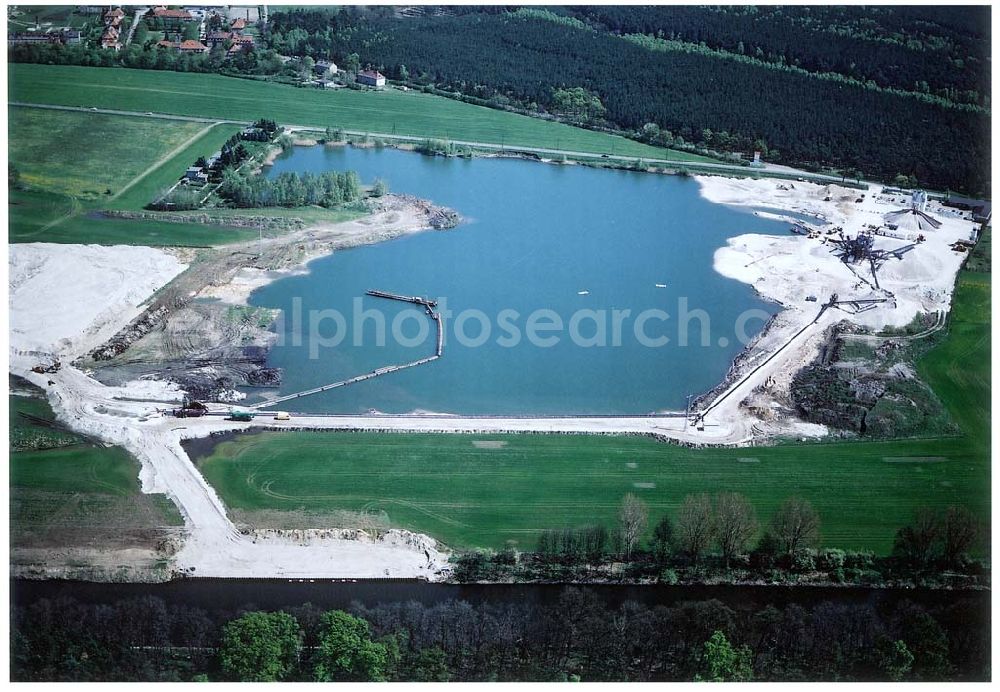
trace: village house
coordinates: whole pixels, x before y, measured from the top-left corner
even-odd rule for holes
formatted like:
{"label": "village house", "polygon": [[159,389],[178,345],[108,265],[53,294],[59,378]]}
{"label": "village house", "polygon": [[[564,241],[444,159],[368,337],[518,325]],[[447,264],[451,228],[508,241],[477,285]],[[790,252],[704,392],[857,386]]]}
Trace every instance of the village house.
{"label": "village house", "polygon": [[103,48],[117,51],[121,49],[121,45],[119,41],[119,31],[113,26],[108,26],[102,35],[101,40],[101,47]]}
{"label": "village house", "polygon": [[178,47],[178,49],[181,53],[192,54],[203,54],[209,52],[209,48],[198,40],[183,40]]}
{"label": "village house", "polygon": [[378,87],[384,87],[386,82],[386,77],[377,71],[367,70],[358,71],[356,82],[367,86]]}
{"label": "village house", "polygon": [[254,41],[252,36],[244,35],[235,35],[231,37],[232,44],[228,52],[229,55],[233,55],[246,50],[252,50],[254,47]]}
{"label": "village house", "polygon": [[232,39],[233,37],[232,33],[221,31],[214,31],[209,33],[206,37],[205,43],[211,48],[215,48],[217,45],[224,44]]}
{"label": "village house", "polygon": [[321,77],[338,74],[338,68],[336,64],[331,61],[319,60],[314,64],[314,72]]}
{"label": "village house", "polygon": [[242,18],[238,18],[232,22],[231,29],[234,32],[241,32],[246,29],[247,24],[246,20]]}
{"label": "village house", "polygon": [[153,17],[162,21],[165,28],[178,28],[185,22],[193,21],[192,15],[187,10],[168,9],[162,6],[152,8],[150,12]]}
{"label": "village house", "polygon": [[190,183],[201,184],[207,184],[208,180],[208,174],[204,172],[201,167],[193,166],[187,169],[184,176],[184,180]]}

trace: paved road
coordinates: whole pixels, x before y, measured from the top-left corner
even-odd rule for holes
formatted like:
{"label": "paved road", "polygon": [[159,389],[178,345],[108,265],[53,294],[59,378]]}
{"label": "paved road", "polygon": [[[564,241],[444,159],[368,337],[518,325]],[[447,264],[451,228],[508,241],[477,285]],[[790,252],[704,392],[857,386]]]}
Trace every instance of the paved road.
{"label": "paved road", "polygon": [[[690,168],[744,174],[753,173],[766,177],[770,174],[782,177],[793,175],[810,181],[840,183],[841,177],[809,172],[767,163],[761,168],[754,169],[723,163],[712,163],[681,161],[667,158],[662,159],[642,157],[643,161],[649,164],[663,164],[676,168]],[[605,160],[631,163],[640,157],[603,154],[597,153],[460,140],[448,140],[457,145],[497,151],[523,152],[551,156],[564,156],[583,159]],[[244,125],[249,125],[252,121],[226,120],[149,112],[145,113],[133,111],[18,102],[8,102],[9,106],[25,107],[139,117],[153,117],[167,120]],[[406,142],[424,142],[428,137],[384,133],[343,130],[345,134],[353,136],[367,136]],[[289,131],[322,132],[321,128],[314,125],[284,124]]]}

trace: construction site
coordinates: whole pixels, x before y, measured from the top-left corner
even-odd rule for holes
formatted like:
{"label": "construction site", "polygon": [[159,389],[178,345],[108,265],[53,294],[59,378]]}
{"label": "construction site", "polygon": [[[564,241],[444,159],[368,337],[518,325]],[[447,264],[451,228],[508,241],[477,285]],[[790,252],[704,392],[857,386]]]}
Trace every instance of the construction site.
{"label": "construction site", "polygon": [[[243,532],[235,526],[222,500],[194,466],[180,442],[233,430],[342,430],[491,433],[512,432],[638,434],[692,446],[761,444],[777,438],[819,439],[836,430],[839,419],[822,412],[813,417],[796,399],[799,373],[822,362],[832,336],[847,333],[882,344],[882,330],[930,321],[924,331],[939,329],[950,304],[955,277],[982,224],[963,211],[912,194],[799,182],[698,177],[702,195],[710,201],[747,207],[788,222],[785,235],[738,234],[715,252],[714,269],[722,275],[746,283],[782,309],[735,360],[727,376],[714,390],[692,399],[689,410],[613,416],[466,416],[459,414],[300,415],[294,401],[341,387],[360,387],[373,378],[391,378],[401,370],[447,363],[441,319],[431,298],[369,289],[368,298],[416,304],[438,329],[434,350],[415,360],[386,364],[339,380],[241,405],[236,385],[266,380],[270,316],[246,308],[249,292],[289,272],[303,272],[305,261],[328,252],[431,228],[438,210],[403,198],[385,200],[383,209],[364,219],[203,253],[120,247],[85,251],[76,246],[18,245],[11,250],[11,370],[44,390],[57,417],[79,433],[122,447],[141,462],[140,482],[144,493],[165,493],[177,506],[184,521],[185,540],[168,558],[174,574],[208,576],[415,577],[438,579],[446,577],[447,552],[427,536],[394,529],[371,533],[322,530]],[[907,378],[906,365],[885,361],[893,377]],[[78,288],[69,299],[59,289],[69,276]],[[867,413],[854,407],[850,414],[864,426]],[[108,275],[115,275],[116,292],[108,294]],[[801,213],[824,221],[802,223]]]}
{"label": "construction site", "polygon": [[[846,332],[848,340],[889,327],[901,328],[913,322],[916,332],[927,334],[943,327],[949,288],[943,283],[938,291],[917,277],[929,277],[925,248],[948,248],[947,257],[955,269],[975,243],[982,223],[971,210],[961,210],[937,200],[929,201],[926,192],[885,189],[860,192],[828,186],[811,191],[809,184],[799,184],[815,201],[822,194],[821,204],[799,204],[787,211],[800,214],[809,209],[816,223],[788,217],[790,237],[767,246],[788,245],[788,250],[772,252],[744,264],[744,270],[806,251],[815,261],[809,274],[824,273],[823,290],[801,293],[801,287],[809,285],[811,276],[800,276],[797,299],[790,306],[787,295],[773,296],[759,286],[757,290],[787,307],[734,364],[725,381],[712,391],[690,397],[686,411],[663,411],[648,418],[665,421],[683,419],[691,433],[700,433],[709,444],[720,412],[735,403],[764,417],[750,429],[758,436],[786,419],[805,414],[800,381],[797,396],[792,392],[796,365],[805,373],[809,356],[830,362],[831,345]],[[299,426],[324,427],[324,420],[335,419],[341,426],[345,417],[278,411],[276,407],[311,395],[356,384],[442,358],[444,325],[433,300],[416,296],[405,296],[374,289],[366,292],[371,297],[408,302],[422,307],[437,327],[437,346],[433,355],[402,364],[389,364],[355,376],[300,391],[269,397],[244,407],[218,402],[209,408],[196,400],[178,409],[158,411],[184,417],[211,415],[249,424],[259,414],[283,424],[294,416]],[[454,424],[455,415],[438,416],[423,414],[424,424],[443,418]],[[834,201],[841,218],[823,223]],[[779,193],[795,191],[794,184],[771,183]],[[818,333],[824,334],[825,346],[816,345]],[[725,180],[740,185],[731,179],[713,178],[706,185]],[[776,370],[761,382],[761,372]],[[894,372],[910,377],[905,369]],[[580,420],[602,416],[580,416]],[[916,256],[912,266],[905,263]]]}

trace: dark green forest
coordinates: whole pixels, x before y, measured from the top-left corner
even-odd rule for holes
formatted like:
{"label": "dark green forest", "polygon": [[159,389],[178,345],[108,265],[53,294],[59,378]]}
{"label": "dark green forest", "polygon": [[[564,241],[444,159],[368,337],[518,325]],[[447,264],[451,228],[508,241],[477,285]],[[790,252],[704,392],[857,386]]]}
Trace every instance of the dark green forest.
{"label": "dark green forest", "polygon": [[798,66],[811,72],[833,72],[864,81],[872,80],[879,86],[934,94],[953,101],[989,106],[990,87],[989,7],[870,6],[754,7],[624,7],[607,5],[566,8],[566,13],[598,28],[621,34],[640,33],[696,43],[704,42],[708,47],[754,57],[774,63]]}
{"label": "dark green forest", "polygon": [[348,611],[330,611],[308,603],[269,613],[251,604],[237,610],[205,609],[148,596],[109,603],[86,603],[71,598],[43,599],[11,609],[11,679],[17,681],[357,681],[380,680],[433,681],[604,680],[635,681],[748,680],[881,681],[990,680],[990,616],[980,594],[956,594],[929,604],[858,594],[786,604],[743,600],[732,606],[710,597],[657,606],[630,601],[613,605],[588,589],[566,588],[542,605],[532,599],[474,603],[455,599],[427,605],[416,601],[352,606]]}
{"label": "dark green forest", "polygon": [[382,10],[300,11],[273,14],[268,40],[277,52],[343,60],[352,53],[389,76],[485,99],[496,106],[559,115],[558,100],[563,89],[581,88],[597,96],[604,108],[603,119],[583,119],[582,125],[619,127],[663,145],[693,143],[719,150],[763,149],[768,160],[787,164],[859,169],[867,176],[890,179],[901,173],[915,176],[920,185],[976,193],[989,191],[989,80],[988,39],[978,32],[985,11],[950,8],[953,18],[941,10],[921,9],[819,8],[735,9],[681,8],[560,8],[561,14],[536,10],[463,10],[403,17]]}

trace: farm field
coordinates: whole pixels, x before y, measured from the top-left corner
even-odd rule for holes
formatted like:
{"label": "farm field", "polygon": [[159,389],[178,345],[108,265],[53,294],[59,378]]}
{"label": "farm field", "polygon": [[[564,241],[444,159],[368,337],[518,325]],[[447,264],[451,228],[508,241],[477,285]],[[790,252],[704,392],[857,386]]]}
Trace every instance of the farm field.
{"label": "farm field", "polygon": [[20,31],[34,28],[37,21],[42,28],[67,26],[77,28],[81,27],[88,23],[93,23],[99,21],[100,15],[95,13],[87,14],[78,6],[50,5],[52,6],[34,6],[13,12],[8,18],[12,31]]}
{"label": "farm field", "polygon": [[[9,66],[9,100],[14,101],[162,113],[221,119],[248,120],[262,116],[281,123],[438,138],[653,158],[664,158],[668,151],[615,136],[412,91],[406,93],[392,89],[379,92],[342,89],[333,92],[206,74],[25,64]],[[668,157],[675,160],[713,161],[707,158],[671,150]]]}
{"label": "farm field", "polygon": [[910,520],[916,507],[964,504],[985,517],[988,507],[988,468],[969,447],[951,439],[873,444],[787,445],[769,448],[691,450],[633,437],[519,435],[499,436],[375,434],[306,432],[245,435],[223,443],[199,466],[228,506],[242,510],[273,509],[326,512],[335,509],[384,513],[391,525],[427,533],[454,547],[502,547],[511,539],[521,548],[532,548],[541,529],[582,526],[597,521],[613,526],[622,496],[631,491],[648,503],[652,524],[664,513],[674,513],[687,493],[733,491],[744,493],[765,520],[789,496],[799,494],[814,503],[822,519],[822,541],[825,546],[889,551],[895,531]]}
{"label": "farm field", "polygon": [[967,436],[967,441],[988,460],[990,449],[990,422],[991,340],[990,321],[992,280],[990,273],[965,271],[960,274],[949,320],[949,335],[943,342],[927,353],[917,365],[921,377],[929,384]]}
{"label": "farm field", "polygon": [[[127,219],[99,218],[91,216],[71,197],[55,193],[33,190],[11,190],[9,194],[8,219],[8,239],[10,243],[27,242],[81,243],[169,246],[187,246],[202,247],[256,238],[257,231],[220,226]],[[50,223],[66,215],[70,217],[54,225]]]}
{"label": "farm field", "polygon": [[[46,401],[36,395],[27,396],[9,395],[9,420],[11,541],[13,546],[36,547],[95,545],[102,547],[129,547],[148,540],[148,533],[162,527],[182,525],[182,520],[175,506],[164,495],[143,495],[138,487],[138,465],[122,448],[97,446],[69,432],[40,423],[37,419],[52,420],[52,412]],[[36,417],[32,421],[21,414]]]}
{"label": "farm field", "polygon": [[[186,141],[190,143],[139,180],[134,183],[130,188],[108,204],[106,208],[115,209],[141,209],[177,181],[192,164],[201,156],[208,156],[219,150],[230,137],[238,132],[238,127],[224,124],[206,125],[197,122],[194,127],[196,138],[192,141],[182,137],[175,138],[174,148]],[[124,120],[130,116],[121,116]]]}
{"label": "farm field", "polygon": [[730,491],[746,494],[764,523],[785,498],[799,494],[813,503],[822,518],[821,539],[824,546],[890,552],[896,530],[910,521],[916,508],[963,505],[986,520],[990,509],[989,430],[989,275],[965,272],[961,275],[949,336],[922,359],[919,367],[963,430],[963,436],[878,442],[795,444],[739,449],[688,449],[637,437],[557,435],[474,436],[305,432],[240,435],[219,445],[198,465],[229,507],[251,522],[254,511],[327,512],[341,510],[372,513],[389,524],[431,534],[453,548],[502,547],[509,541],[530,549],[541,530],[603,522],[612,526],[623,494],[633,491],[649,505],[651,525],[664,513],[674,513],[687,493]]}
{"label": "farm field", "polygon": [[21,175],[21,188],[9,190],[8,219],[9,242],[48,242],[193,246],[206,246],[256,237],[255,231],[222,226],[104,218],[95,215],[98,210],[139,210],[180,177],[198,156],[212,154],[239,128],[224,124],[214,125],[136,117],[10,107],[10,128],[9,157]]}
{"label": "farm field", "polygon": [[8,109],[10,137],[8,145],[9,160],[20,172],[22,182],[32,187],[71,195],[96,205],[104,204],[106,190],[116,193],[182,142],[204,129],[205,124],[89,113],[12,107]]}

